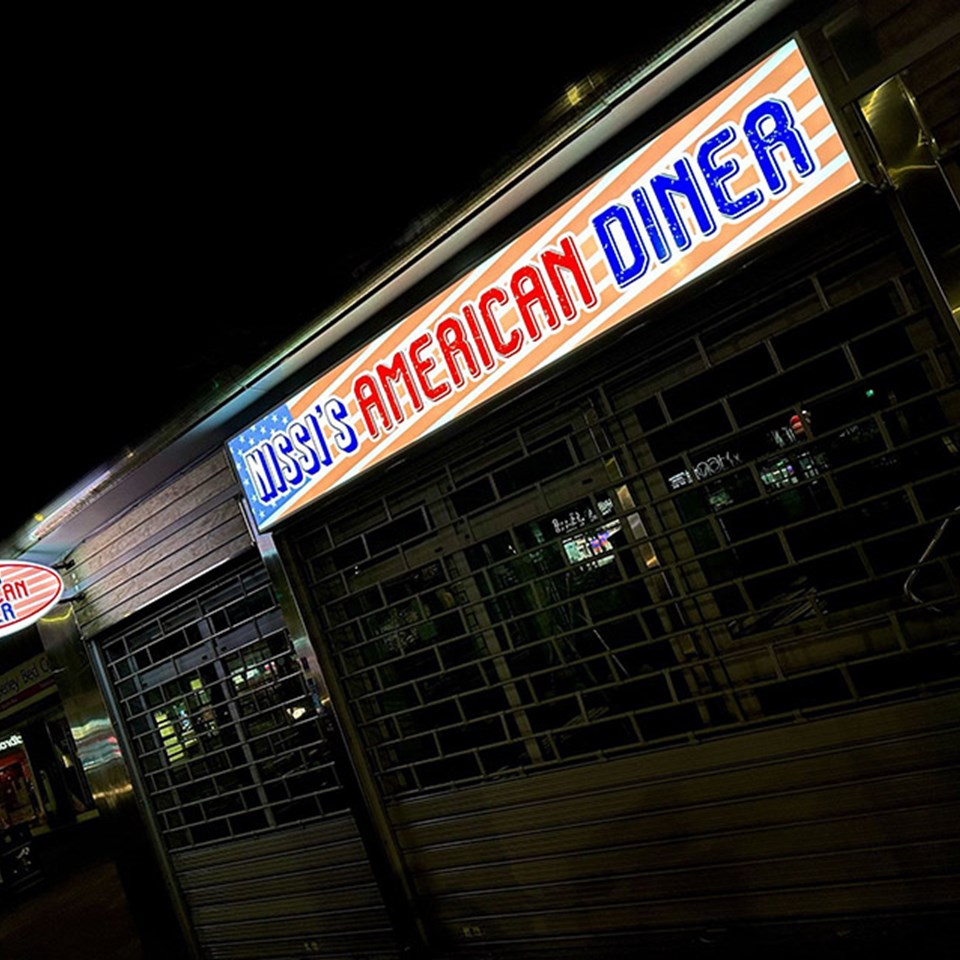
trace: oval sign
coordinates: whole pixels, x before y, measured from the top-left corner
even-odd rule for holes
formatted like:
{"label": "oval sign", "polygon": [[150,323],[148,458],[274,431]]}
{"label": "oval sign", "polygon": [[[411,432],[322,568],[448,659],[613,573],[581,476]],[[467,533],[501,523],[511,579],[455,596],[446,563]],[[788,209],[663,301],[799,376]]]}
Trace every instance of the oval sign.
{"label": "oval sign", "polygon": [[43,616],[59,600],[64,588],[63,580],[57,572],[49,568],[35,563],[16,561],[0,561],[0,636],[16,632],[32,624]]}

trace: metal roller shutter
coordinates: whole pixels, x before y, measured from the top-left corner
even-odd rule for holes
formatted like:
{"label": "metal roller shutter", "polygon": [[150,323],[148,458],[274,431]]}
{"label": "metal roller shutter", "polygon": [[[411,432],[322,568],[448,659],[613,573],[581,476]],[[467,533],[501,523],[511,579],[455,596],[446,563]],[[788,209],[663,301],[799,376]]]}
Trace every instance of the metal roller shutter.
{"label": "metal roller shutter", "polygon": [[702,923],[815,921],[956,907],[958,712],[957,530],[951,529],[918,569],[915,602],[902,591],[934,531],[957,505],[960,403],[957,357],[882,208],[863,193],[746,269],[652,314],[652,321],[467,433],[330,501],[287,531],[310,607],[420,892],[448,940],[515,957],[632,954],[640,937],[684,941]]}
{"label": "metal roller shutter", "polygon": [[395,957],[397,952],[387,916],[344,794],[318,717],[324,706],[306,684],[262,563],[258,561],[216,575],[115,633],[99,641],[124,728],[153,811],[206,956],[220,958]]}

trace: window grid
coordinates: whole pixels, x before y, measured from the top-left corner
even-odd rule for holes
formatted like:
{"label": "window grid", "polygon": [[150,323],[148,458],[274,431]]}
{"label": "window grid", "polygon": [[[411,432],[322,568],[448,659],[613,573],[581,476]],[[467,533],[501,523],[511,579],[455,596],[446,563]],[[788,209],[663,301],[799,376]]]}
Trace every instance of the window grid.
{"label": "window grid", "polygon": [[897,253],[854,255],[790,287],[792,300],[758,297],[757,305],[720,312],[716,324],[656,357],[587,381],[575,399],[524,411],[523,423],[470,441],[471,454],[413,472],[392,471],[390,490],[332,500],[326,524],[306,517],[293,532],[313,604],[376,773],[387,796],[527,773],[535,769],[673,745],[957,684],[957,537],[947,538],[920,573],[925,591],[937,604],[920,612],[927,627],[913,638],[904,624],[916,617],[902,599],[902,586],[940,519],[952,510],[958,486],[957,366],[938,321]]}
{"label": "window grid", "polygon": [[173,850],[251,834],[281,825],[313,820],[344,809],[346,803],[313,703],[261,563],[256,563],[156,612],[149,618],[102,643],[109,676],[165,842]]}

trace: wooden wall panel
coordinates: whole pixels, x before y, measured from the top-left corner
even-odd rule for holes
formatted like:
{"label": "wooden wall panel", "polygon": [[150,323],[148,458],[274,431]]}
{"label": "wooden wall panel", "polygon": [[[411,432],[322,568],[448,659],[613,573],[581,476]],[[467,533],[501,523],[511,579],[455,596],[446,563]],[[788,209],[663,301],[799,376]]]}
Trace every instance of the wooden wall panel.
{"label": "wooden wall panel", "polygon": [[183,584],[248,550],[252,543],[247,526],[241,514],[235,480],[223,452],[219,450],[142,501],[78,547],[73,556],[75,566],[72,573],[84,598],[76,606],[78,620],[85,635],[90,636],[115,624]]}

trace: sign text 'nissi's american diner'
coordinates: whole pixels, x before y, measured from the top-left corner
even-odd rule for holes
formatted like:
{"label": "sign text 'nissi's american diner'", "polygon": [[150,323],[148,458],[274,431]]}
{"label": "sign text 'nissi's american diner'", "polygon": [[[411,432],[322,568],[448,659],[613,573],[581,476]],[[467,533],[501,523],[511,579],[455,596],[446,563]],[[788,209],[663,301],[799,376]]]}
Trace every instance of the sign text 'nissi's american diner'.
{"label": "sign text 'nissi's american diner'", "polygon": [[230,453],[257,522],[262,530],[471,410],[860,182],[795,42],[791,41],[656,137],[425,304],[230,441]]}

